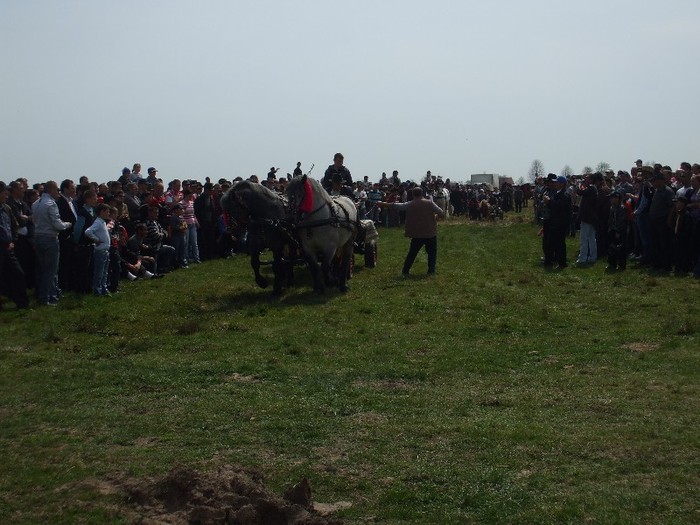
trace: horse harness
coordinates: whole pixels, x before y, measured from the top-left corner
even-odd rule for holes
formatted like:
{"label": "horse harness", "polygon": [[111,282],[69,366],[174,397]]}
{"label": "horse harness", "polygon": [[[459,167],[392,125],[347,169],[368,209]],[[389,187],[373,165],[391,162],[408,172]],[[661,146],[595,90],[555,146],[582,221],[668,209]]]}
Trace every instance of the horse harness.
{"label": "horse harness", "polygon": [[[300,221],[292,225],[296,229],[306,229],[307,238],[312,238],[313,228],[329,225],[336,228],[341,227],[346,229],[352,232],[358,229],[357,221],[351,221],[349,213],[342,205],[338,203],[334,197],[330,197],[332,201],[327,201],[317,208],[309,213]],[[332,217],[324,219],[308,220],[314,215],[327,206]],[[336,207],[341,209],[345,216],[344,218],[337,216]]]}

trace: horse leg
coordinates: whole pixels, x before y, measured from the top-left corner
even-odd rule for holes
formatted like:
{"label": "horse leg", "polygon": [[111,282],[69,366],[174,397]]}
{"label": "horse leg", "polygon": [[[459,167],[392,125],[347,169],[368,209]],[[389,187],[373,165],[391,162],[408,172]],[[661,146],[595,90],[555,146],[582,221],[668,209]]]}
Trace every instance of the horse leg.
{"label": "horse leg", "polygon": [[255,276],[255,280],[259,287],[264,288],[268,287],[268,282],[260,273],[260,253],[257,248],[251,247],[250,254],[250,258],[251,266],[254,272]]}
{"label": "horse leg", "polygon": [[343,246],[342,251],[338,279],[338,287],[340,291],[344,293],[350,290],[347,284],[348,279],[353,248],[353,238],[351,237],[349,241]]}
{"label": "horse leg", "polygon": [[315,292],[322,295],[325,291],[324,279],[321,267],[317,261],[315,254],[310,255],[304,250],[304,258],[310,270],[313,282],[313,287]]}
{"label": "horse leg", "polygon": [[285,273],[285,265],[282,254],[278,250],[273,253],[273,264],[272,264],[274,276],[273,295],[277,296],[281,295]]}

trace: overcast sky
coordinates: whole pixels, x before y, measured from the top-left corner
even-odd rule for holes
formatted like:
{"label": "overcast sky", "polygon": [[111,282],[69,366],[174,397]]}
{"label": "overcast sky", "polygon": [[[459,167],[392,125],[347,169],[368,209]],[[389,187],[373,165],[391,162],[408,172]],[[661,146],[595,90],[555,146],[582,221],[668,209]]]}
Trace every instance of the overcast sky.
{"label": "overcast sky", "polygon": [[378,179],[382,171],[399,170],[402,179],[417,179],[428,170],[454,180],[467,180],[470,173],[498,173],[516,178],[526,176],[533,159],[541,159],[546,171],[559,173],[566,164],[576,172],[605,160],[615,169],[629,169],[636,158],[678,166],[681,161],[700,162],[700,3],[696,0],[616,0],[576,2],[540,0],[467,1],[359,0],[254,1],[0,0],[0,181],[26,176],[31,182],[87,176],[99,182],[116,179],[125,165],[157,166],[163,179],[266,175],[272,165],[290,173],[298,160],[318,178],[339,150],[355,178]]}

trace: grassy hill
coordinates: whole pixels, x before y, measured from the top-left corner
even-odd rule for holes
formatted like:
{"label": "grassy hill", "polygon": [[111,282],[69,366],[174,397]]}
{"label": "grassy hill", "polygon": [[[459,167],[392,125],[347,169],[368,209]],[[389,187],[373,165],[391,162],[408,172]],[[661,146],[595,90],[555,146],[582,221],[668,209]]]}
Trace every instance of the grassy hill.
{"label": "grassy hill", "polygon": [[4,523],[119,523],[128,521],[124,496],[99,489],[102,480],[159,476],[178,465],[205,470],[228,464],[256,468],[276,492],[307,476],[316,501],[349,501],[352,506],[335,514],[346,523],[697,523],[700,519],[700,379],[698,326],[700,281],[652,274],[630,266],[626,272],[606,273],[604,261],[590,268],[547,272],[539,265],[540,243],[534,224],[508,220],[501,223],[441,223],[437,276],[427,277],[424,251],[406,280],[399,274],[408,243],[399,230],[380,230],[378,267],[365,270],[359,257],[349,294],[313,295],[306,269],[298,267],[298,285],[278,299],[255,287],[246,256],[204,263],[154,281],[126,283],[115,297],[67,296],[58,308],[0,313],[0,513]]}

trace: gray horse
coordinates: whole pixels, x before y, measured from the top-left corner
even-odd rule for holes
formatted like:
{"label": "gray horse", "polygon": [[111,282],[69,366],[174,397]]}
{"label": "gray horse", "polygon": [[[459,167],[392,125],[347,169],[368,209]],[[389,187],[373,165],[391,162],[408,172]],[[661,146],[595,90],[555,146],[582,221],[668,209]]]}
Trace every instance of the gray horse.
{"label": "gray horse", "polygon": [[[311,271],[316,292],[323,293],[325,289],[325,284],[336,281],[339,289],[345,293],[348,289],[347,282],[353,250],[353,243],[358,227],[358,216],[356,207],[353,201],[346,197],[331,197],[315,179],[302,175],[293,178],[288,184],[287,191],[289,216],[296,232],[307,262]],[[332,276],[331,271],[337,264],[337,269]],[[320,255],[321,266],[317,263]]]}
{"label": "gray horse", "polygon": [[285,282],[287,286],[293,285],[293,255],[296,251],[296,242],[290,232],[286,218],[285,204],[281,196],[260,184],[247,181],[241,181],[234,184],[223,196],[221,200],[222,207],[229,215],[234,227],[247,230],[251,265],[255,275],[255,281],[262,288],[267,288],[268,281],[260,274],[260,252],[268,247],[274,256],[272,266],[274,275],[273,294],[280,295]]}

